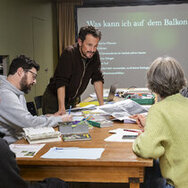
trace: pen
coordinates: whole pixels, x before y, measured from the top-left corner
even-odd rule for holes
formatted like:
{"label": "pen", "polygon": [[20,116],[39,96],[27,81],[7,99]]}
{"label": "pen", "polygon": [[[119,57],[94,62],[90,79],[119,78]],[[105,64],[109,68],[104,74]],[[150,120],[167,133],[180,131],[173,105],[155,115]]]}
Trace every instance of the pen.
{"label": "pen", "polygon": [[63,150],[63,148],[57,147],[56,146],[55,150]]}
{"label": "pen", "polygon": [[143,130],[138,130],[128,129],[124,129],[124,131],[133,132],[139,133],[139,132]]}
{"label": "pen", "polygon": [[70,105],[69,111],[69,115],[70,115],[72,106]]}
{"label": "pen", "polygon": [[55,147],[55,150],[60,150],[58,151],[65,150],[72,150],[79,149],[79,147]]}
{"label": "pen", "polygon": [[82,119],[82,121],[88,120],[92,118],[91,114],[90,116],[87,117]]}

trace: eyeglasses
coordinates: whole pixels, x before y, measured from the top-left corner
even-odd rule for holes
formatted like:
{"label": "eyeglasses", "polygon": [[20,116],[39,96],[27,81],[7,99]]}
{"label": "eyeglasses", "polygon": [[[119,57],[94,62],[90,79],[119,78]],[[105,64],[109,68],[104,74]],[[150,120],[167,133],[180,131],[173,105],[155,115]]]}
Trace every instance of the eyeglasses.
{"label": "eyeglasses", "polygon": [[37,76],[38,75],[30,70],[28,72],[32,73],[33,80],[36,80]]}

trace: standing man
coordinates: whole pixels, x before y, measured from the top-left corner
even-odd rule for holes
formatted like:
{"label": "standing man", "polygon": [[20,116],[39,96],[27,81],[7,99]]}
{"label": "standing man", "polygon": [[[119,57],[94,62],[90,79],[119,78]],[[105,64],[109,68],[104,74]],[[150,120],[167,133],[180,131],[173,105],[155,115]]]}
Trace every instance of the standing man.
{"label": "standing man", "polygon": [[22,128],[27,127],[45,127],[50,126],[48,127],[56,126],[58,122],[67,121],[71,121],[71,115],[55,116],[34,116],[27,110],[25,96],[24,98],[24,93],[28,93],[33,85],[36,83],[37,72],[39,69],[39,65],[34,61],[23,55],[13,59],[13,60],[10,66],[8,76],[0,76],[0,131],[1,135],[5,135],[4,139],[11,143],[15,142],[17,139],[21,138],[23,132]]}
{"label": "standing man", "polygon": [[103,105],[103,85],[104,79],[101,70],[101,64],[100,60],[99,53],[97,49],[98,44],[101,38],[101,32],[93,27],[91,26],[85,26],[80,29],[78,40],[78,43],[73,46],[70,46],[65,49],[62,54],[54,74],[54,77],[50,79],[50,82],[43,96],[43,113],[45,114],[52,113],[56,113],[56,115],[61,115],[66,113],[65,110],[71,106],[73,107],[79,102],[79,98],[86,88],[90,80],[93,85],[100,105]]}

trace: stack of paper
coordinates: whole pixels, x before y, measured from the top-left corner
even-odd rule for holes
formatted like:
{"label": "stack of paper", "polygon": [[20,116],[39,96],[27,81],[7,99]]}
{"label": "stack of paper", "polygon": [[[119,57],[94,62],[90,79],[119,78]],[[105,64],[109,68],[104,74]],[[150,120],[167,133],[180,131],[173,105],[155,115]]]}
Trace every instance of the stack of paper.
{"label": "stack of paper", "polygon": [[61,141],[61,133],[59,131],[55,131],[52,127],[45,127],[41,128],[23,128],[24,132],[24,136],[27,141],[31,144],[40,143],[50,142],[54,142]]}
{"label": "stack of paper", "polygon": [[106,104],[99,107],[102,110],[111,115],[117,119],[119,120],[123,120],[132,115],[144,113],[148,112],[148,110],[144,107],[137,103],[129,99],[126,100],[122,101],[121,101],[111,104]]}

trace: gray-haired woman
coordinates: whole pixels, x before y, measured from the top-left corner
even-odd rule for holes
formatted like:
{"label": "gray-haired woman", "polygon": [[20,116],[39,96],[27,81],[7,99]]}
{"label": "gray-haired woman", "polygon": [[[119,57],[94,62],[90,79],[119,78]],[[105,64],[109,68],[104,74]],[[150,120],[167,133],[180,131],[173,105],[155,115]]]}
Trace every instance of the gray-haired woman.
{"label": "gray-haired woman", "polygon": [[[188,110],[188,99],[184,97],[179,93],[182,88],[186,85],[186,80],[184,76],[184,73],[180,65],[174,58],[170,57],[159,57],[151,64],[150,68],[147,73],[148,88],[154,92],[161,98],[160,102],[153,105],[150,109],[146,119],[142,116],[138,115],[137,118],[137,122],[140,122],[140,125],[144,126],[144,132],[140,134],[133,144],[133,150],[135,154],[139,156],[144,158],[148,158],[159,159],[160,169],[161,169],[162,177],[166,179],[166,183],[159,187],[168,188],[174,187],[181,188],[188,187],[188,159],[188,152],[187,148],[188,144],[188,118],[187,114]],[[156,171],[151,170],[150,174],[155,180]],[[155,181],[156,184],[160,182]],[[145,180],[147,181],[147,176]],[[153,184],[152,188],[155,186]]]}

